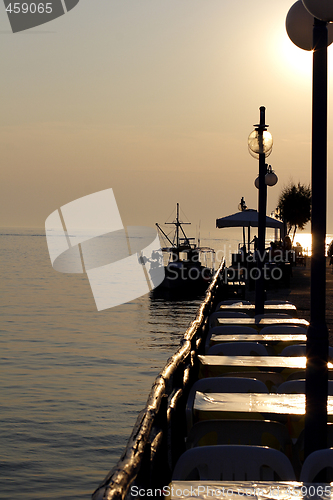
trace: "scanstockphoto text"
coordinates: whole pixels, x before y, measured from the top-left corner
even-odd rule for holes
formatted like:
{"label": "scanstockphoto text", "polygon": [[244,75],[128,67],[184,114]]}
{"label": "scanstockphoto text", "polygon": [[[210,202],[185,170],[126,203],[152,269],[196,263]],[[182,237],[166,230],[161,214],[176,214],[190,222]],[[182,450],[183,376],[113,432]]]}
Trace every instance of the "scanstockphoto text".
{"label": "scanstockphoto text", "polygon": [[[289,251],[275,250],[274,253],[271,249],[261,254],[258,250],[253,253],[249,253],[243,252],[236,254],[239,259],[237,265],[234,265],[221,273],[220,278],[224,283],[235,280],[239,280],[241,275],[241,280],[257,280],[263,275],[265,280],[281,280],[283,276],[283,265],[287,263],[291,265],[295,263],[295,252]],[[197,280],[207,278],[207,268],[200,266],[199,256],[195,256],[191,261],[191,268],[182,265],[188,261],[178,261],[178,257],[176,253],[168,268],[168,280],[177,280],[180,278],[183,280]],[[221,249],[216,252],[216,262],[220,262],[226,255],[225,249]],[[230,252],[229,259],[232,254]]]}
{"label": "scanstockphoto text", "polygon": [[247,263],[261,262],[263,263],[268,261],[273,262],[277,264],[285,262],[295,262],[295,252],[291,250],[272,249],[266,250],[261,254],[257,249],[254,253],[246,252],[242,249],[238,254],[234,254],[229,248],[229,252],[226,251],[226,247],[223,248],[216,251],[216,260],[220,261],[224,258],[230,261],[233,255],[237,255],[241,260],[242,262]]}
{"label": "scanstockphoto text", "polygon": [[161,488],[147,489],[132,485],[130,492],[132,498],[138,499],[143,497],[162,498],[194,498],[198,497],[207,498],[235,498],[235,496],[246,498],[260,497],[270,499],[279,500],[287,497],[302,498],[330,498],[332,493],[332,485],[291,485],[280,487],[281,486],[245,487],[221,487],[217,484],[194,484],[190,482],[185,486],[183,481],[180,485],[172,484]]}

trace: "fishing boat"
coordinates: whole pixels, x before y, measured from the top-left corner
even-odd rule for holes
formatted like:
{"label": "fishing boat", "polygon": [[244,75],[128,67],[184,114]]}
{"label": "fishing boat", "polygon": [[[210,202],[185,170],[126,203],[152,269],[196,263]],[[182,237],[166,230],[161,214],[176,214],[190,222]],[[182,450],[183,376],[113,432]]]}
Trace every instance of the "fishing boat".
{"label": "fishing boat", "polygon": [[[93,494],[93,500],[119,500],[143,498],[167,498],[171,500],[188,497],[237,499],[241,491],[251,488],[260,488],[261,493],[251,495],[251,499],[281,497],[272,495],[272,488],[277,488],[285,499],[303,495],[304,483],[312,481],[307,458],[303,466],[304,454],[304,394],[288,394],[285,387],[294,382],[302,386],[305,370],[305,358],[281,355],[281,348],[305,349],[299,342],[305,342],[308,321],[295,317],[296,307],[287,302],[265,302],[265,315],[255,316],[254,306],[246,301],[225,300],[225,284],[221,277],[225,268],[224,261],[214,276],[194,320],[185,333],[178,350],[169,360],[154,382],[144,410],[140,413],[121,459]],[[210,351],[221,343],[225,349],[233,338],[233,344],[252,346],[260,338],[257,356],[217,356]],[[206,460],[214,470],[228,469],[225,481],[217,471],[213,478]],[[217,385],[221,380],[234,385],[227,390],[218,390]],[[230,481],[230,467],[236,467],[237,473],[233,475],[240,482]],[[192,461],[187,469],[183,465],[190,456]],[[221,487],[228,489],[228,496],[221,495]],[[249,370],[252,363],[257,363],[256,371]],[[257,459],[261,464],[253,474]],[[206,373],[215,370],[217,366],[221,373]],[[267,350],[267,357],[260,350]],[[251,460],[251,453],[258,457]],[[268,475],[270,467],[274,475]],[[252,469],[248,477],[246,471]],[[262,482],[262,473],[266,479]]]}
{"label": "fishing boat", "polygon": [[190,238],[186,235],[183,226],[192,223],[188,222],[181,222],[179,215],[179,203],[177,203],[175,219],[171,222],[165,222],[166,225],[170,224],[176,227],[171,237],[163,230],[159,223],[155,223],[161,239],[167,244],[162,248],[165,264],[165,278],[157,289],[157,292],[164,289],[175,291],[204,291],[208,286],[212,279],[215,264],[214,260],[215,254],[214,250],[208,247],[200,247],[200,238],[196,244],[195,238]]}

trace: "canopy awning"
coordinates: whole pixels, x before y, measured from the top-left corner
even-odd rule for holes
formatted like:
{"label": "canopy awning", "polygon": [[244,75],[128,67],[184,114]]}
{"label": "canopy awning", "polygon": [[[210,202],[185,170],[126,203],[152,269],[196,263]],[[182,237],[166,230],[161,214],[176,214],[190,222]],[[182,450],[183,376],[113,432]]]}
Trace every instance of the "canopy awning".
{"label": "canopy awning", "polygon": [[[228,216],[216,219],[216,228],[235,227],[258,227],[258,212],[253,209],[247,209]],[[273,218],[266,216],[266,227],[283,229],[283,222]]]}

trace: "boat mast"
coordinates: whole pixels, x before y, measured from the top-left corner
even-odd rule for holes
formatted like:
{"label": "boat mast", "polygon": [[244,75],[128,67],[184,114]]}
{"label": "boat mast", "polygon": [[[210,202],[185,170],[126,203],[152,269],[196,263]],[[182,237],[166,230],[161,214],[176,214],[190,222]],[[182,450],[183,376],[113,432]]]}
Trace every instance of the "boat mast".
{"label": "boat mast", "polygon": [[177,203],[176,220],[176,244],[178,248],[179,246],[179,203]]}
{"label": "boat mast", "polygon": [[183,233],[186,244],[190,245],[189,239],[184,232],[182,228],[182,225],[188,224],[192,224],[188,222],[180,222],[179,219],[179,203],[177,203],[176,213],[176,217],[175,221],[171,222],[167,222],[164,224],[172,224],[176,226],[176,234],[175,232],[176,238],[176,248],[179,248],[180,246],[179,231],[179,227],[182,232]]}

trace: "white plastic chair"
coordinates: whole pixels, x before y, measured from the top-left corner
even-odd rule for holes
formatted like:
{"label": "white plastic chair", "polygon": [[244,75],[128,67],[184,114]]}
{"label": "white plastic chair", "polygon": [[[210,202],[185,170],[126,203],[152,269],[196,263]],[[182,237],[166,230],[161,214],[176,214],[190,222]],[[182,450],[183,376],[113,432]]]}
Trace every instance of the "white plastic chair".
{"label": "white plastic chair", "polygon": [[257,320],[268,318],[281,319],[293,319],[293,316],[289,315],[291,314],[283,313],[278,313],[270,312],[272,313],[267,313],[256,315],[253,317]]}
{"label": "white plastic chair", "polygon": [[[277,393],[284,394],[304,394],[305,392],[305,379],[299,379],[295,380],[289,380],[285,382],[282,383],[277,389]],[[328,384],[328,394],[329,396],[333,396],[333,381],[329,379]]]}
{"label": "white plastic chair", "polygon": [[278,422],[267,420],[238,419],[234,420],[224,419],[222,420],[209,420],[197,422],[190,430],[189,434],[186,441],[186,448],[188,449],[199,446],[208,445],[247,445],[268,446],[283,452],[291,458],[292,453],[292,441],[286,426]]}
{"label": "white plastic chair", "polygon": [[289,335],[298,334],[306,334],[307,332],[306,328],[295,325],[273,325],[262,328],[260,332],[262,334],[285,334]]}
{"label": "white plastic chair", "polygon": [[231,311],[217,311],[212,313],[209,317],[209,329],[219,325],[218,324],[218,318],[249,318],[249,315],[244,312],[240,312],[236,311],[235,312]]}
{"label": "white plastic chair", "polygon": [[[283,356],[306,356],[306,344],[296,344],[285,347],[281,352],[280,355]],[[329,346],[328,357],[328,359],[331,363],[333,359],[333,347]]]}
{"label": "white plastic chair", "polygon": [[305,356],[306,354],[306,344],[294,344],[286,347],[281,351],[280,356]]}
{"label": "white plastic chair", "polygon": [[[226,373],[226,376],[231,376],[234,378],[253,378],[263,382],[270,392],[276,392],[276,388],[284,382],[283,374],[277,372],[263,371],[253,370],[255,371],[245,371]],[[223,378],[223,375],[220,376]]]}
{"label": "white plastic chair", "polygon": [[267,356],[268,354],[267,350],[264,345],[263,345],[258,342],[228,342],[212,345],[214,346],[210,347],[207,354],[210,355],[223,355],[227,356],[240,355],[250,355]]}
{"label": "white plastic chair", "polygon": [[235,445],[218,445],[216,446],[206,446],[193,448],[186,451],[179,459],[175,467],[172,477],[173,480],[185,480],[189,479],[208,480],[241,481],[247,480],[254,481],[262,481],[279,480],[286,481],[295,480],[295,475],[291,464],[288,458],[282,453],[272,448],[257,446]]}
{"label": "white plastic chair", "polygon": [[277,393],[282,394],[301,394],[305,393],[305,380],[303,379],[300,379],[296,380],[291,380],[284,382],[280,385],[279,385],[277,389]]}
{"label": "white plastic chair", "polygon": [[186,412],[187,428],[190,429],[193,424],[193,409],[195,394],[197,391],[205,393],[245,393],[249,392],[260,393],[269,393],[268,389],[262,381],[252,378],[244,378],[229,376],[224,377],[209,377],[197,380],[193,385],[190,390],[186,405]]}
{"label": "white plastic chair", "polygon": [[228,335],[237,334],[258,334],[257,330],[251,327],[234,325],[219,325],[221,326],[216,326],[210,329],[206,339],[205,346],[205,351],[207,352],[210,346],[210,340],[212,335],[224,335],[224,334]]}
{"label": "white plastic chair", "polygon": [[[333,469],[333,448],[329,448],[316,451],[310,454],[306,459],[302,467],[300,477],[300,481],[307,483],[313,482],[318,473],[324,469],[329,468]],[[330,481],[333,479],[329,478],[326,480]],[[332,470],[331,472],[331,478],[332,476]]]}
{"label": "white plastic chair", "polygon": [[[293,453],[293,459],[292,461],[296,475],[299,478],[302,467],[303,462],[304,464],[304,428],[300,434],[294,446]],[[327,422],[327,446],[332,448],[333,444],[333,423]]]}

